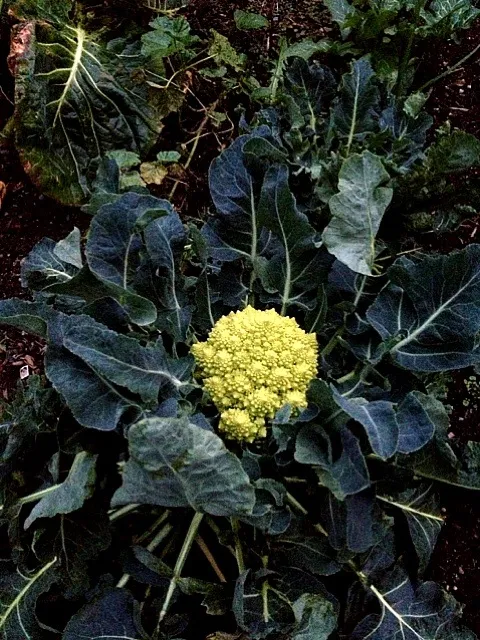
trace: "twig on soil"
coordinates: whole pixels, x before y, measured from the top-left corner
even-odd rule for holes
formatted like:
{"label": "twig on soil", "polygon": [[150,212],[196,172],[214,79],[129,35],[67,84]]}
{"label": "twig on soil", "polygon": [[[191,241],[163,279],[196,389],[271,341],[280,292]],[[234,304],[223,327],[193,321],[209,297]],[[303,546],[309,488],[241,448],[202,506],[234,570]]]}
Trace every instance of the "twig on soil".
{"label": "twig on soil", "polygon": [[471,51],[465,56],[456,63],[437,76],[432,79],[428,81],[417,90],[417,92],[421,92],[434,84],[438,81],[458,70],[463,64],[477,53],[480,49],[480,43]]}

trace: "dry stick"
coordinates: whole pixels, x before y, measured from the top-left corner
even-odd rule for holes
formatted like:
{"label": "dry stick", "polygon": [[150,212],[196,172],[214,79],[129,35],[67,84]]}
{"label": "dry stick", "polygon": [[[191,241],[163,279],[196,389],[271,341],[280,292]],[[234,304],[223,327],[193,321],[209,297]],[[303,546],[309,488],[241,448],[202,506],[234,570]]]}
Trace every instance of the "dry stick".
{"label": "dry stick", "polygon": [[201,550],[205,556],[218,578],[221,583],[226,583],[227,581],[224,575],[218,565],[213,555],[205,542],[201,536],[198,534],[195,540]]}
{"label": "dry stick", "polygon": [[171,579],[160,614],[155,635],[158,637],[161,623],[167,614],[170,604],[182,571],[192,545],[197,534],[197,531],[203,518],[204,513],[195,512],[175,565],[173,575]]}
{"label": "dry stick", "polygon": [[434,78],[430,80],[420,87],[416,92],[421,92],[435,83],[440,80],[454,72],[476,53],[476,52],[480,50],[480,43],[470,52],[456,63]]}
{"label": "dry stick", "polygon": [[[209,108],[207,113],[200,124],[197,130],[190,153],[184,166],[185,171],[189,167],[194,157],[198,144],[203,132],[203,130],[207,124],[209,119],[209,112],[214,111],[218,104],[219,100],[216,100]],[[171,190],[169,195],[169,199],[172,199],[176,191],[178,184],[182,181],[176,180],[174,185]]]}

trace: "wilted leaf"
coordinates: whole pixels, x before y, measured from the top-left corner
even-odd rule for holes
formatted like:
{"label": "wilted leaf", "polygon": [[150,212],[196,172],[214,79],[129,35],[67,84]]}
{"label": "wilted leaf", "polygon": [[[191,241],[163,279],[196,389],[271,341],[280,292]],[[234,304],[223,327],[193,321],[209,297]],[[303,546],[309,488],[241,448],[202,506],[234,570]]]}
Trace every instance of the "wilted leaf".
{"label": "wilted leaf", "polygon": [[158,162],[145,162],[140,165],[140,173],[141,177],[145,184],[150,184],[161,185],[168,174],[168,170],[162,164]]}
{"label": "wilted leaf", "polygon": [[142,154],[154,143],[160,130],[161,113],[151,100],[145,82],[135,82],[136,73],[144,73],[145,59],[140,53],[140,43],[126,44],[118,40],[104,47],[102,40],[79,25],[64,24],[52,25],[42,22],[22,23],[15,27],[14,38],[22,39],[23,47],[12,46],[15,74],[15,109],[13,120],[17,148],[28,175],[44,192],[66,204],[78,204],[88,197],[100,158],[110,150],[125,149]]}
{"label": "wilted leaf", "polygon": [[216,60],[217,64],[225,64],[232,67],[236,71],[242,71],[246,61],[246,57],[245,54],[239,54],[230,43],[227,37],[219,33],[215,30],[211,29],[213,39],[208,50],[208,55],[211,56]]}
{"label": "wilted leaf", "polygon": [[461,171],[480,165],[480,140],[471,134],[461,131],[454,131],[451,135],[440,138],[438,142],[431,146],[428,152],[427,159],[427,163],[434,173],[447,174],[457,171]]}

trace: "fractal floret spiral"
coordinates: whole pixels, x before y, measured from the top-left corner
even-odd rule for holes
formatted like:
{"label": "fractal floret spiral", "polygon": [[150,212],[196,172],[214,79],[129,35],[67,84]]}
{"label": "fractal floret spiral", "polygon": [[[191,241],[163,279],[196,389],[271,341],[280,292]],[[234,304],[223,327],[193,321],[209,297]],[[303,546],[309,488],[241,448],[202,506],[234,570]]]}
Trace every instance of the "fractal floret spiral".
{"label": "fractal floret spiral", "polygon": [[299,327],[295,319],[282,316],[272,309],[264,311],[248,306],[244,310],[230,313],[217,321],[206,341],[193,345],[192,351],[197,363],[204,387],[220,412],[219,429],[227,438],[250,442],[266,436],[266,420],[274,417],[276,410],[289,403],[294,411],[307,406],[306,393],[310,380],[315,377],[317,369],[317,342],[314,334],[308,334]]}

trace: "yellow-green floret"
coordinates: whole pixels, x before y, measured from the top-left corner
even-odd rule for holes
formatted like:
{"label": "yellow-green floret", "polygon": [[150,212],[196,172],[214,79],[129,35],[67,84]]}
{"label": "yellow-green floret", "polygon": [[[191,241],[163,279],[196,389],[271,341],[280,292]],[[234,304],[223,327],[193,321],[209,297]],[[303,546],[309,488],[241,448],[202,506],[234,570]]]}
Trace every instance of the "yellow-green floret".
{"label": "yellow-green floret", "polygon": [[219,428],[228,438],[250,442],[257,438],[266,437],[266,419],[274,417],[276,411],[288,402],[295,411],[306,406],[306,391],[309,383],[317,371],[317,344],[315,335],[306,333],[298,325],[295,319],[281,316],[274,310],[260,311],[249,306],[242,311],[233,312],[219,319],[210,333],[207,341],[193,345],[192,350],[206,389],[220,412]]}

